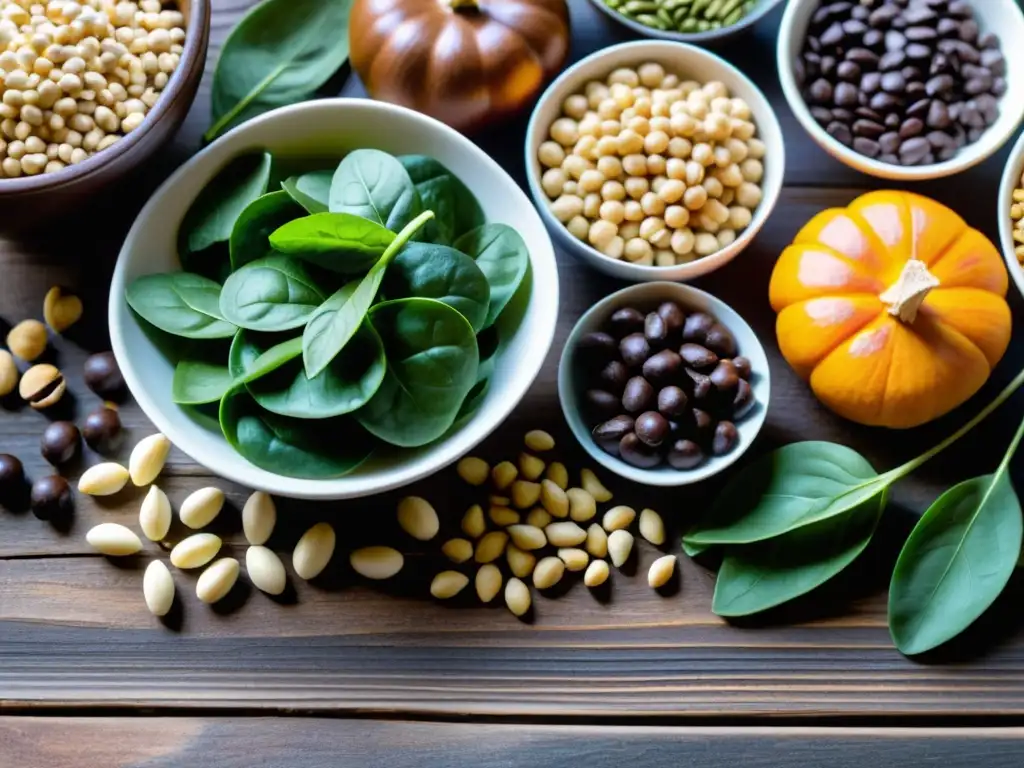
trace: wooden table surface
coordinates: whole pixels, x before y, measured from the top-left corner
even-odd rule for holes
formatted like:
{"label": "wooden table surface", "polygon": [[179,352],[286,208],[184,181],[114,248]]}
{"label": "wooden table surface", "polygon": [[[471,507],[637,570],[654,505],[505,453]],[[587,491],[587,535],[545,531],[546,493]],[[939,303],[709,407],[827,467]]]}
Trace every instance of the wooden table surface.
{"label": "wooden table surface", "polygon": [[[192,593],[195,578],[176,572],[180,608],[163,624],[146,612],[140,586],[147,557],[118,564],[91,553],[83,534],[101,520],[135,525],[142,492],[129,489],[108,500],[79,497],[72,524],[58,530],[27,513],[0,509],[0,766],[181,765],[185,757],[215,765],[361,766],[562,764],[618,765],[639,757],[644,764],[789,766],[825,764],[846,768],[883,753],[891,764],[1019,766],[1024,743],[1024,709],[1024,580],[1016,577],[1000,602],[959,641],[926,659],[908,660],[894,650],[887,631],[885,589],[899,545],[917,514],[950,483],[994,468],[1022,409],[1019,397],[980,429],[897,487],[877,542],[853,569],[810,597],[756,620],[730,625],[709,612],[714,575],[684,558],[679,589],[666,598],[646,587],[645,568],[660,553],[641,545],[635,574],[614,574],[610,599],[598,600],[578,581],[556,598],[538,597],[532,622],[519,622],[503,608],[431,601],[426,586],[442,562],[430,546],[405,546],[410,565],[396,587],[369,587],[347,570],[346,550],[365,543],[402,541],[393,517],[397,495],[320,505],[282,501],[273,546],[286,554],[309,523],[329,519],[339,531],[339,550],[328,573],[313,584],[295,580],[289,599],[277,601],[243,585],[214,610],[201,606]],[[767,424],[752,455],[798,439],[826,439],[853,445],[883,470],[916,454],[961,423],[1024,364],[1022,345],[1014,343],[984,394],[937,423],[902,434],[852,426],[821,408],[778,355],[765,286],[776,256],[809,216],[879,184],[828,159],[801,131],[782,99],[773,62],[779,13],[773,13],[752,34],[721,49],[761,86],[778,109],[788,143],[786,186],[776,212],[754,244],[731,264],[698,284],[736,307],[761,335],[770,356],[773,392]],[[86,300],[85,319],[52,347],[73,391],[62,416],[82,416],[100,403],[81,383],[81,363],[87,353],[108,348],[106,313],[109,274],[132,216],[158,182],[196,148],[209,120],[209,78],[219,45],[251,0],[216,0],[208,76],[178,140],[137,177],[21,238],[0,240],[0,324],[41,315],[42,296],[53,283],[70,286]],[[585,464],[561,417],[554,384],[558,357],[569,329],[589,304],[619,286],[559,253],[562,308],[555,344],[530,395],[479,452],[492,459],[517,452],[523,431],[540,426],[554,433],[573,473]],[[995,237],[997,187],[1006,152],[956,179],[913,186],[956,208],[972,224]],[[671,551],[678,551],[678,533],[702,510],[719,485],[661,493],[629,486],[603,474],[621,503],[658,508],[672,528]],[[37,447],[46,417],[8,401],[0,412],[0,450],[20,455],[33,478],[48,473]],[[160,482],[176,506],[190,491],[211,484],[223,487],[236,511],[248,495],[175,451]],[[572,1],[574,60],[626,37],[583,0]],[[499,131],[475,138],[522,184],[525,116]],[[434,501],[450,531],[472,500],[448,470],[413,489]],[[127,402],[121,412],[131,435],[121,458],[151,428],[136,406]],[[237,514],[224,514],[218,526],[233,556],[245,555]],[[67,475],[73,480],[96,457],[88,453]],[[1017,339],[1024,307],[1014,293]],[[343,93],[364,94],[353,76]]]}

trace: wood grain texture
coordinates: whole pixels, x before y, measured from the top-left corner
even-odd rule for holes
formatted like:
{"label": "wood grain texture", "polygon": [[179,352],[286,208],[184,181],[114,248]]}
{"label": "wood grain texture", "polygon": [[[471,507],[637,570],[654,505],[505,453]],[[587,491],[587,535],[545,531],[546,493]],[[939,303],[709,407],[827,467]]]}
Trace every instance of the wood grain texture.
{"label": "wood grain texture", "polygon": [[627,762],[643,766],[676,766],[680,768],[791,768],[828,765],[832,768],[861,768],[874,762],[906,768],[927,768],[941,764],[960,766],[982,764],[989,768],[1018,768],[1024,743],[1024,730],[986,728],[957,730],[878,728],[860,730],[833,728],[794,728],[783,731],[765,728],[589,727],[318,720],[303,718],[271,719],[113,718],[104,720],[63,718],[0,718],[0,751],[14,765],[54,768],[160,768],[196,764],[230,768],[405,768],[452,768],[469,765],[485,768],[530,765],[539,768],[582,764],[592,768],[618,768]]}
{"label": "wood grain texture", "polygon": [[[275,602],[243,585],[220,608],[208,610],[194,598],[194,576],[175,573],[180,603],[166,626],[150,618],[141,599],[141,576],[147,558],[167,556],[154,545],[139,559],[114,564],[89,552],[83,533],[100,520],[134,524],[142,494],[133,488],[104,501],[80,497],[70,524],[56,529],[19,510],[0,511],[0,707],[19,709],[72,706],[301,709],[312,711],[556,717],[634,718],[646,715],[942,715],[975,717],[1024,714],[1024,644],[1019,628],[1023,580],[1014,581],[1001,603],[955,646],[921,664],[908,661],[893,650],[885,624],[885,589],[900,542],[919,511],[955,480],[992,470],[1014,427],[1021,399],[897,488],[879,540],[856,566],[822,591],[757,621],[731,625],[709,613],[713,573],[687,559],[678,589],[664,597],[646,587],[645,570],[657,553],[645,544],[628,574],[614,574],[611,595],[593,596],[575,579],[556,598],[540,597],[530,622],[519,622],[501,607],[480,608],[468,600],[442,606],[426,597],[429,578],[443,566],[436,547],[403,539],[392,517],[398,494],[338,504],[283,503],[273,546],[286,555],[309,523],[328,518],[339,530],[339,549],[330,573],[311,585],[295,581],[288,599]],[[849,425],[823,409],[779,357],[765,287],[776,256],[809,217],[826,206],[844,205],[872,182],[829,159],[802,133],[781,98],[774,70],[775,13],[750,36],[721,49],[761,85],[778,109],[788,141],[787,190],[756,243],[732,264],[696,284],[730,302],[756,328],[769,354],[774,389],[767,425],[749,457],[796,439],[841,441],[865,453],[879,469],[889,468],[927,448],[967,418],[1024,364],[1024,350],[1015,344],[983,394],[943,420],[905,434]],[[41,314],[42,296],[53,283],[69,285],[86,300],[86,318],[63,339],[54,339],[52,355],[68,376],[73,397],[54,416],[80,418],[101,402],[81,384],[81,364],[87,352],[107,348],[106,307],[110,271],[133,215],[156,184],[196,146],[209,121],[209,81],[219,44],[252,0],[215,0],[207,73],[183,131],[136,184],[113,192],[100,219],[92,200],[59,226],[44,227],[27,238],[0,240],[0,325]],[[574,322],[594,301],[621,286],[559,253],[562,308],[555,344],[534,387],[503,428],[479,449],[490,460],[516,455],[524,430],[542,425],[557,436],[562,459],[577,472],[584,462],[562,419],[554,384],[559,352]],[[957,208],[971,224],[994,236],[999,158],[952,181],[914,186]],[[606,479],[621,503],[658,508],[671,526],[671,550],[678,553],[678,534],[718,491],[726,478],[695,488],[660,492]],[[176,450],[160,482],[177,506],[189,492],[209,484],[225,487],[232,508],[215,527],[235,556],[245,555],[236,515],[248,490],[220,481]],[[37,449],[46,417],[9,400],[0,403],[0,451],[20,454],[33,478],[49,472]],[[382,589],[359,583],[348,570],[346,552],[360,544],[400,542],[410,564],[397,583]],[[604,19],[584,0],[573,0],[574,60],[626,36]],[[448,470],[410,489],[435,501],[449,533],[473,498]],[[522,183],[524,117],[474,139]],[[126,460],[132,443],[153,429],[130,401],[121,410],[130,437],[116,458]],[[97,456],[89,453],[66,472],[72,480]],[[351,78],[342,92],[359,96],[363,89]]]}

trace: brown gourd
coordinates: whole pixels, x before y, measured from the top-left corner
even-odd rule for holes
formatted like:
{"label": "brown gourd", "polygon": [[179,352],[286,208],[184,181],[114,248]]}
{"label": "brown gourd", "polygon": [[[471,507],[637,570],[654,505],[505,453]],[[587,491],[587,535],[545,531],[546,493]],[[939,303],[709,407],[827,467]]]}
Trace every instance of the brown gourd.
{"label": "brown gourd", "polygon": [[462,131],[470,131],[520,111],[561,68],[569,47],[569,18],[565,0],[355,0],[350,17],[350,60],[373,98],[406,106],[438,119]]}

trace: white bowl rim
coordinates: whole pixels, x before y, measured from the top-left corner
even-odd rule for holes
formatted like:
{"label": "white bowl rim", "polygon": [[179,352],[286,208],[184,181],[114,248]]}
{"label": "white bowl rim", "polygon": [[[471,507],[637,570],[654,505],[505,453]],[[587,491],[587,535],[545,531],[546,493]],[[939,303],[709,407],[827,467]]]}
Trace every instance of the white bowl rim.
{"label": "white bowl rim", "polygon": [[1021,177],[1024,172],[1024,134],[1022,134],[1015,143],[1008,158],[1000,184],[997,204],[998,208],[997,214],[999,225],[999,233],[1001,248],[1007,269],[1018,292],[1024,297],[1024,267],[1017,258],[1015,252],[1016,243],[1013,239],[1013,222],[1010,216],[1010,209],[1014,190],[1022,185]]}
{"label": "white bowl rim", "polygon": [[[695,484],[714,477],[731,466],[742,457],[755,441],[766,421],[771,392],[771,373],[764,347],[753,328],[730,304],[708,292],[687,284],[670,281],[655,281],[627,286],[604,297],[590,307],[576,322],[569,334],[559,364],[557,384],[560,404],[567,424],[577,441],[588,455],[607,469],[619,476],[637,483],[655,487],[676,487]],[[710,306],[718,319],[718,313],[723,309],[734,317],[736,322],[725,323],[730,329],[740,324],[755,342],[761,358],[766,362],[758,387],[765,399],[750,418],[751,438],[728,455],[716,457],[714,466],[703,464],[691,470],[673,470],[664,468],[646,469],[633,466],[599,448],[588,431],[577,426],[581,419],[570,417],[567,404],[573,384],[573,372],[569,370],[569,355],[566,351],[581,327],[596,314],[606,311],[634,292],[653,292],[659,289],[699,298]]]}
{"label": "white bowl rim", "polygon": [[[217,469],[218,441],[194,441],[184,438],[173,417],[166,415],[135,372],[121,328],[124,316],[131,320],[124,294],[129,249],[144,232],[146,221],[158,211],[163,196],[207,157],[232,139],[264,123],[297,113],[326,114],[351,107],[379,112],[383,118],[400,118],[419,124],[422,130],[440,131],[451,135],[473,159],[507,178],[520,194],[532,215],[539,217],[527,196],[503,168],[466,137],[436,119],[403,107],[384,102],[357,98],[330,98],[298,103],[267,112],[230,130],[182,164],[154,193],[142,208],[125,238],[112,276],[108,307],[108,322],[113,350],[129,390],[145,415],[177,447],[198,463],[221,477],[255,489],[290,498],[317,500],[336,500],[382,493],[410,484],[445,468],[477,445],[502,424],[519,404],[540,373],[556,334],[559,302],[558,275],[555,251],[542,221],[537,220],[537,229],[544,235],[539,254],[530,249],[531,279],[530,311],[542,312],[548,321],[532,344],[537,353],[529,355],[517,364],[517,375],[494,423],[483,424],[474,416],[454,435],[442,439],[431,451],[429,459],[423,458],[400,470],[388,470],[375,477],[360,477],[358,472],[338,478],[324,479],[294,478],[265,470],[245,460],[245,472]],[[534,297],[541,281],[547,281],[549,288],[543,302],[535,305]]]}
{"label": "white bowl rim", "polygon": [[667,56],[681,47],[729,72],[760,97],[765,105],[773,127],[780,139],[778,147],[770,150],[773,154],[772,162],[781,168],[777,183],[769,187],[762,186],[762,199],[750,223],[733,243],[709,255],[684,264],[669,266],[648,266],[612,259],[586,243],[571,236],[574,245],[587,252],[595,260],[609,261],[617,265],[617,271],[632,274],[635,280],[648,281],[697,279],[727,264],[746,248],[758,234],[773,212],[783,191],[786,165],[785,136],[775,110],[761,89],[738,68],[721,56],[693,44],[666,40],[650,39],[621,43],[601,49],[580,60],[562,72],[545,90],[536,103],[527,126],[524,151],[528,186],[535,205],[548,228],[566,229],[551,213],[547,198],[534,171],[535,157],[531,141],[538,129],[541,108],[564,85],[575,77],[578,70],[591,63],[625,50],[651,51],[651,58]]}
{"label": "white bowl rim", "polygon": [[659,30],[642,24],[619,13],[600,0],[589,0],[593,5],[619,23],[639,33],[655,39],[670,41],[693,43],[702,43],[721,42],[728,38],[748,30],[785,0],[761,0],[761,4],[751,12],[732,25],[714,30],[692,33]]}
{"label": "white bowl rim", "polygon": [[[843,145],[831,136],[814,120],[797,84],[789,51],[792,45],[796,17],[801,5],[812,0],[788,0],[781,22],[776,52],[776,63],[782,90],[789,107],[803,128],[820,147],[847,166],[873,177],[899,181],[920,181],[948,177],[974,167],[999,151],[1016,132],[1024,119],[1024,103],[1014,106],[1018,111],[1016,120],[1007,122],[1003,132],[989,135],[984,142],[977,142],[964,148],[971,151],[961,151],[949,160],[925,166],[903,166],[893,165],[862,155]],[[1024,11],[1011,0],[1002,0],[1015,9],[1021,21],[1017,30],[1024,30]],[[999,105],[1004,110],[1011,102],[1003,97]],[[1000,41],[1005,44],[1006,38],[1000,34]],[[998,0],[985,0],[992,3]]]}

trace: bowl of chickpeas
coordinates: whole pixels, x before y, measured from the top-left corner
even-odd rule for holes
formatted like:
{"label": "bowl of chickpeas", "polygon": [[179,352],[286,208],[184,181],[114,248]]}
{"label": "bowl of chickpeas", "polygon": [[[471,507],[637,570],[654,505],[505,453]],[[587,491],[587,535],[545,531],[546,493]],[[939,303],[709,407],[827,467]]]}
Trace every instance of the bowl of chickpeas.
{"label": "bowl of chickpeas", "polygon": [[558,245],[603,272],[630,281],[691,280],[719,268],[744,250],[767,220],[781,192],[785,161],[782,131],[774,111],[760,90],[740,71],[713,53],[688,44],[640,40],[603,49],[566,70],[543,94],[530,120],[525,149],[530,191]]}

